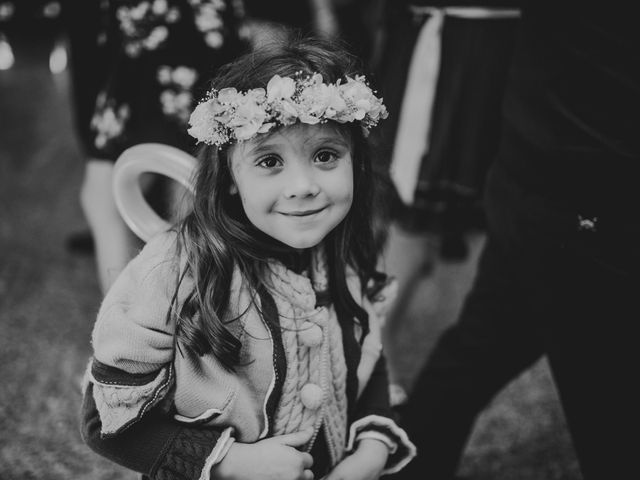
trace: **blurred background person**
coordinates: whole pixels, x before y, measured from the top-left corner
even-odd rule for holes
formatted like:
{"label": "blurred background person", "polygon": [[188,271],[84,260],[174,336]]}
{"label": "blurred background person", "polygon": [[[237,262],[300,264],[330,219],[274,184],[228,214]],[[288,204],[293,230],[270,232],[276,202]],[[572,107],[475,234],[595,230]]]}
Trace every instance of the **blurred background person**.
{"label": "blurred background person", "polygon": [[377,46],[383,0],[244,0],[246,15],[245,24],[249,35],[256,44],[269,40],[270,36],[283,34],[281,25],[300,30],[303,34],[311,33],[335,39],[339,38],[347,43],[351,51],[364,60],[367,65],[371,65]]}
{"label": "blurred background person", "polygon": [[12,67],[15,61],[13,50],[9,37],[6,30],[9,22],[14,15],[15,11],[15,4],[11,1],[1,1],[0,4],[0,70],[7,70]]}
{"label": "blurred background person", "polygon": [[637,129],[640,106],[640,71],[637,52],[640,36],[630,4],[620,1],[607,4],[607,10],[575,0],[523,2],[521,23],[503,100],[501,135],[498,150],[488,172],[484,193],[488,232],[475,279],[457,322],[443,333],[419,377],[403,412],[407,429],[421,453],[398,478],[452,479],[477,416],[502,389],[545,356],[558,391],[584,479],[630,478],[637,472],[635,436],[640,425],[635,384],[639,361],[635,330],[638,307],[640,248],[639,191],[637,186],[640,145]]}
{"label": "blurred background person", "polygon": [[[110,62],[106,39],[106,16],[100,1],[63,0],[62,17],[63,30],[66,34],[68,51],[68,63],[71,80],[70,94],[74,125],[79,145],[88,159],[95,150],[91,122],[95,109],[97,96],[106,79]],[[94,238],[90,229],[71,233],[66,239],[66,246],[72,253],[95,254]],[[82,165],[88,174],[88,165]]]}
{"label": "blurred background person", "polygon": [[[396,196],[391,215],[392,221],[385,254],[385,268],[398,279],[399,295],[385,330],[387,341],[393,344],[407,318],[410,301],[421,278],[433,271],[436,261],[465,262],[468,256],[467,235],[484,230],[482,195],[486,172],[497,150],[500,127],[500,107],[519,20],[518,2],[511,0],[466,1],[462,2],[405,0],[386,2],[383,50],[378,66],[381,88],[391,114],[377,141],[381,143]],[[391,357],[391,372],[394,367]]]}
{"label": "blurred background person", "polygon": [[[63,10],[69,27],[78,131],[87,152],[87,159],[80,199],[93,239],[100,284],[104,292],[140,246],[137,240],[119,215],[112,196],[111,183],[114,162],[125,149],[138,143],[159,142],[190,151],[193,145],[186,132],[186,123],[195,102],[207,88],[206,79],[211,77],[216,68],[230,60],[246,47],[239,39],[238,28],[243,14],[241,2],[230,0],[203,0],[196,2],[185,0],[101,0],[97,2],[67,0]],[[162,202],[173,197],[163,189],[159,195]],[[93,111],[87,116],[86,107],[93,104]],[[71,246],[79,244],[72,239]]]}

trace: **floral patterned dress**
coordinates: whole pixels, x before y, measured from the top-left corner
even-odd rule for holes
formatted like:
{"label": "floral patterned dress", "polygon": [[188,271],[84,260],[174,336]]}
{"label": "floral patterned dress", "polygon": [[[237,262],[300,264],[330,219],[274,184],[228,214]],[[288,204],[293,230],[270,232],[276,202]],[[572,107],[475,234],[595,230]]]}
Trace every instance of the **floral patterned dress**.
{"label": "floral patterned dress", "polygon": [[242,0],[100,0],[101,24],[95,41],[103,47],[108,67],[97,95],[89,127],[90,139],[85,139],[90,155],[97,158],[115,161],[122,151],[132,145],[144,142],[160,142],[188,150],[193,149],[194,141],[186,134],[187,122],[191,111],[208,87],[208,80],[214,75],[217,68],[231,60],[246,48],[238,36],[239,25],[243,15]]}

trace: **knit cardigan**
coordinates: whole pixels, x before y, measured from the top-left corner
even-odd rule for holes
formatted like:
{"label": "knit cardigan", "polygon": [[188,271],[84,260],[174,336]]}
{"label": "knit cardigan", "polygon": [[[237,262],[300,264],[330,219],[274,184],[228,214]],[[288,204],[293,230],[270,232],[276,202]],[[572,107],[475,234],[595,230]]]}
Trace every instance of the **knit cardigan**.
{"label": "knit cardigan", "polygon": [[[357,325],[347,331],[341,326],[331,305],[317,305],[315,292],[327,290],[326,267],[322,250],[313,252],[310,276],[293,273],[277,261],[270,261],[267,278],[273,305],[263,305],[249,289],[236,268],[233,274],[227,320],[239,319],[228,324],[242,343],[240,365],[232,372],[226,371],[211,354],[195,359],[181,355],[175,347],[175,320],[167,315],[181,266],[175,260],[175,233],[165,233],[151,240],[123,272],[108,293],[101,306],[92,336],[94,356],[87,374],[84,427],[85,438],[93,448],[120,463],[158,478],[208,478],[212,466],[221,460],[233,441],[251,443],[269,436],[289,433],[313,427],[316,436],[321,428],[331,464],[335,465],[352,449],[357,438],[372,430],[387,439],[394,449],[384,473],[396,472],[412,458],[415,449],[402,430],[392,421],[388,404],[387,378],[381,353],[380,326],[384,308],[390,301],[388,289],[372,303],[362,295],[357,274],[348,271],[347,280],[350,292],[369,315],[369,332],[364,338]],[[121,455],[116,458],[108,447],[111,438],[150,441],[135,432],[153,429],[150,417],[157,423],[172,425],[171,438],[149,453],[151,465],[142,468]],[[267,323],[258,311],[273,307],[279,319],[279,329]],[[193,286],[187,279],[180,287],[177,297],[179,306]],[[348,377],[357,385],[349,396]]]}

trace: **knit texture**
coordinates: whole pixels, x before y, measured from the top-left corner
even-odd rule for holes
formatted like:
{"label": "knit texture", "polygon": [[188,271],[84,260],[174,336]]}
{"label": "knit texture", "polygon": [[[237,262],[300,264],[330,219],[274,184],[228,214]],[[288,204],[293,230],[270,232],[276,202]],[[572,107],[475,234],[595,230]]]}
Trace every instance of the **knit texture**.
{"label": "knit texture", "polygon": [[[279,262],[270,263],[269,276],[273,297],[279,313],[287,364],[287,371],[279,406],[274,423],[274,435],[280,435],[311,428],[316,432],[323,426],[333,465],[341,460],[345,453],[347,416],[346,379],[347,372],[342,343],[342,333],[333,307],[316,307],[316,292],[326,291],[328,287],[326,258],[323,249],[315,249],[312,256],[310,278],[287,269]],[[305,404],[302,389],[309,384],[319,386],[322,395],[318,408]],[[320,328],[323,335],[319,344],[310,344],[304,337],[311,328]],[[313,445],[310,441],[307,450]]]}
{"label": "knit texture", "polygon": [[[351,393],[354,404],[369,381],[380,354],[379,316],[375,307],[385,296],[380,294],[373,304],[362,293],[357,275],[347,267],[347,285],[354,299],[369,315],[369,332],[365,337],[357,324],[343,332],[333,306],[319,300],[328,288],[326,257],[322,249],[314,249],[308,273],[297,274],[275,260],[270,261],[270,268],[265,273],[265,283],[278,315],[280,327],[271,325],[260,314],[261,302],[249,289],[236,265],[232,279],[227,318],[240,318],[231,324],[241,339],[243,364],[234,372],[225,371],[211,354],[198,358],[200,370],[195,369],[189,357],[174,354],[175,320],[167,321],[166,315],[175,287],[174,234],[167,234],[151,240],[118,279],[103,301],[93,335],[94,354],[98,361],[134,377],[130,384],[118,379],[119,386],[93,378],[94,391],[105,396],[100,416],[112,431],[142,418],[147,408],[158,400],[169,402],[181,416],[193,419],[210,409],[219,409],[221,413],[208,419],[206,426],[219,430],[233,425],[236,441],[252,443],[267,435],[290,433],[309,427],[317,433],[321,425],[334,464],[344,456],[347,433],[347,367],[344,344],[352,341],[358,350],[357,361],[349,363],[356,389]],[[178,305],[193,286],[187,277],[180,290]],[[123,393],[127,398],[113,398],[111,393],[121,388],[117,396]],[[156,379],[152,384],[141,383],[140,378]],[[158,388],[167,378],[173,380],[164,388]],[[173,366],[174,376],[162,377]],[[272,335],[271,328],[278,328],[277,334]]]}
{"label": "knit texture", "polygon": [[159,463],[154,469],[151,476],[156,480],[193,480],[199,478],[206,460],[213,449],[218,439],[219,433],[204,429],[199,430],[189,429],[182,429],[175,438],[172,447],[166,455],[162,456]]}
{"label": "knit texture", "polygon": [[115,434],[138,420],[149,409],[160,402],[166,394],[172,382],[172,367],[168,366],[160,370],[154,380],[142,386],[135,386],[113,385],[92,379],[94,384],[93,395],[102,423],[102,434],[107,436]]}

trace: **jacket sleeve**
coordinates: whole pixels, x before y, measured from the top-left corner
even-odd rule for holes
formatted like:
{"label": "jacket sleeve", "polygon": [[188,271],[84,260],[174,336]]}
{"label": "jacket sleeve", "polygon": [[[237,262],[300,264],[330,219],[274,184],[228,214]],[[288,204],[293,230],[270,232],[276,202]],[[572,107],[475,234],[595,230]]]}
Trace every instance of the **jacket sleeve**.
{"label": "jacket sleeve", "polygon": [[[176,289],[178,269],[174,260],[174,234],[166,233],[151,239],[137,257],[130,262],[108,292],[100,308],[92,336],[94,354],[85,378],[82,426],[83,437],[89,446],[98,453],[122,465],[160,480],[207,479],[212,466],[222,458],[232,443],[232,428],[221,430],[182,425],[171,416],[174,379],[173,365],[175,337],[175,325],[169,313]],[[176,303],[181,304],[185,292],[177,292]]]}
{"label": "jacket sleeve", "polygon": [[387,311],[396,296],[397,284],[391,281],[371,299],[363,297],[362,305],[369,315],[369,333],[362,339],[360,362],[358,368],[359,394],[354,415],[349,430],[347,450],[352,450],[359,439],[367,437],[379,439],[389,447],[389,456],[383,474],[395,473],[409,463],[416,453],[416,448],[403,429],[397,425],[390,401],[389,381],[385,358],[382,351],[382,342],[381,331]]}
{"label": "jacket sleeve", "polygon": [[113,284],[102,302],[92,334],[93,360],[86,379],[93,385],[93,395],[101,420],[102,434],[107,436],[117,434],[137,421],[151,408],[155,406],[169,394],[173,383],[173,369],[175,322],[169,314],[178,271],[173,261],[174,234],[162,234],[149,242],[139,254],[127,266]]}
{"label": "jacket sleeve", "polygon": [[370,437],[379,439],[389,447],[389,456],[382,474],[389,474],[398,472],[416,456],[416,447],[410,440],[404,430],[396,423],[394,413],[390,406],[388,373],[387,372],[385,357],[381,355],[358,401],[354,419],[349,428],[347,451],[353,450],[360,439]]}
{"label": "jacket sleeve", "polygon": [[221,432],[210,428],[200,428],[179,423],[156,408],[152,409],[138,422],[116,436],[106,437],[101,434],[101,421],[92,393],[93,385],[89,384],[84,397],[81,416],[81,433],[84,441],[95,452],[122,466],[144,474],[154,480],[183,480],[208,479],[213,465],[222,458],[232,443],[229,429]]}

